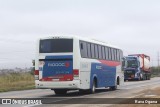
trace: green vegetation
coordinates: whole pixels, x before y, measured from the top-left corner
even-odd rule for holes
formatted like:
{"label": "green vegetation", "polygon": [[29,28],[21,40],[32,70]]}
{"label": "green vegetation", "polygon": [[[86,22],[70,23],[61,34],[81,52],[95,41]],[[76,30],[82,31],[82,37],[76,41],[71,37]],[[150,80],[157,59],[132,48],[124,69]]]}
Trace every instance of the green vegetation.
{"label": "green vegetation", "polygon": [[10,91],[17,90],[33,89],[35,87],[34,84],[35,84],[34,81],[34,74],[33,76],[32,72],[17,72],[19,73],[12,72],[14,73],[10,73],[0,74],[0,92]]}
{"label": "green vegetation", "polygon": [[[33,70],[29,71],[31,72],[17,72],[5,73],[1,73],[0,76],[0,92],[10,91],[19,90],[33,89],[35,88],[35,84],[34,79]],[[160,67],[151,67],[152,75],[152,77],[160,77]]]}
{"label": "green vegetation", "polygon": [[151,67],[151,73],[152,71],[151,77],[160,77],[160,67]]}

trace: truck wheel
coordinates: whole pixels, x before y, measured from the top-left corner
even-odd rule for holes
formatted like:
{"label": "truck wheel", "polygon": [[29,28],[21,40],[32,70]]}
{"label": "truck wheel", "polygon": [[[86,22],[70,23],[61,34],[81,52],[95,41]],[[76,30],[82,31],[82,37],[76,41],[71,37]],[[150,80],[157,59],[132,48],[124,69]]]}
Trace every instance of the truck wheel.
{"label": "truck wheel", "polygon": [[140,75],[137,80],[138,81],[142,80],[141,79]]}
{"label": "truck wheel", "polygon": [[146,76],[146,80],[149,80],[149,76],[147,74]]}
{"label": "truck wheel", "polygon": [[147,75],[147,80],[150,80],[150,75]]}
{"label": "truck wheel", "polygon": [[150,80],[151,79],[151,75],[150,74],[148,79]]}
{"label": "truck wheel", "polygon": [[143,80],[146,80],[147,79],[145,74],[143,74]]}
{"label": "truck wheel", "polygon": [[151,80],[151,77],[149,76],[148,80]]}
{"label": "truck wheel", "polygon": [[143,74],[140,74],[140,80],[143,80]]}
{"label": "truck wheel", "polygon": [[148,75],[146,75],[146,80],[150,80],[148,78]]}
{"label": "truck wheel", "polygon": [[62,95],[67,93],[67,90],[61,89],[54,89],[55,94],[58,95]]}

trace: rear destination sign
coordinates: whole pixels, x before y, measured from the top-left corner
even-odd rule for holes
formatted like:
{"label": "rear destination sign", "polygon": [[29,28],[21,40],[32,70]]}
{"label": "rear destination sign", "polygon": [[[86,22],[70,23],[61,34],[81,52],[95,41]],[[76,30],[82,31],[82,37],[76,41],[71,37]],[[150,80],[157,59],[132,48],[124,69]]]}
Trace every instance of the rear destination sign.
{"label": "rear destination sign", "polygon": [[63,67],[61,66],[69,67],[70,63],[69,65],[69,62],[65,62],[67,63],[48,63],[48,66],[51,67],[61,67],[59,66]]}

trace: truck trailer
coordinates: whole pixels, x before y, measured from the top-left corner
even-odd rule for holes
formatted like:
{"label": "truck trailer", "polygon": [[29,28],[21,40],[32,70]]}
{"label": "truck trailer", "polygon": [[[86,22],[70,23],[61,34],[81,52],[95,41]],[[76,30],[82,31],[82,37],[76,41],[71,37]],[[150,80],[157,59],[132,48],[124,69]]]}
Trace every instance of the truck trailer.
{"label": "truck trailer", "polygon": [[124,74],[124,78],[125,82],[127,80],[150,80],[151,76],[150,61],[150,57],[148,55],[142,54],[134,54],[130,55],[123,57],[123,66]]}

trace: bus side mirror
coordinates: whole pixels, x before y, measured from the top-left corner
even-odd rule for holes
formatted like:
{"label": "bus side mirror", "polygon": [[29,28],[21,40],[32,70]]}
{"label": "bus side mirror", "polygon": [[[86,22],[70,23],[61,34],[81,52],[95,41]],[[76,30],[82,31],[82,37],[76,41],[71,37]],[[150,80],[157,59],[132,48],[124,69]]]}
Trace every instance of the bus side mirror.
{"label": "bus side mirror", "polygon": [[122,58],[122,66],[121,67],[122,71],[124,71],[125,65],[125,58]]}
{"label": "bus side mirror", "polygon": [[32,60],[32,65],[35,66],[35,60]]}

